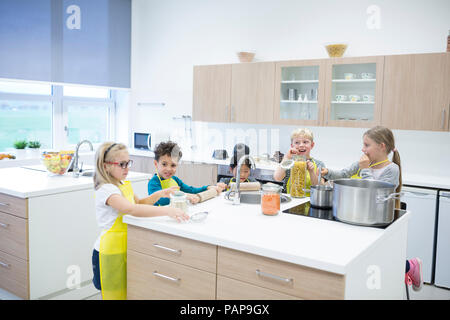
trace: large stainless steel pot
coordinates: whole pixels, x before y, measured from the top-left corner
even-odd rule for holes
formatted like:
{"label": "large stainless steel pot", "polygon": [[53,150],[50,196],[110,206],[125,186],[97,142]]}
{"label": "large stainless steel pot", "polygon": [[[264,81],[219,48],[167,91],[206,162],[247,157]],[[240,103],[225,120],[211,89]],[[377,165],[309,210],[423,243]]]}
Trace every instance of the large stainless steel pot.
{"label": "large stainless steel pot", "polygon": [[340,179],[334,181],[333,208],[333,215],[340,221],[352,224],[367,226],[384,226],[390,224],[394,218],[395,199],[401,195],[401,193],[395,193],[395,186],[389,183],[375,180],[361,179]]}
{"label": "large stainless steel pot", "polygon": [[314,185],[310,187],[310,200],[311,206],[319,208],[331,208],[333,205],[333,188],[329,186],[323,185]]}

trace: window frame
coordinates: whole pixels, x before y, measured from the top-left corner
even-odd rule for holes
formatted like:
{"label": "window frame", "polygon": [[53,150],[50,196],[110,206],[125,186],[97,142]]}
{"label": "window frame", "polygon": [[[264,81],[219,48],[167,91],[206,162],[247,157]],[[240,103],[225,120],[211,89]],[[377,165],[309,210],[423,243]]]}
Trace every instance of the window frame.
{"label": "window frame", "polygon": [[[68,136],[68,121],[67,104],[95,104],[95,105],[107,107],[108,111],[108,119],[107,140],[115,141],[116,131],[116,106],[117,106],[114,89],[108,87],[109,93],[109,98],[100,98],[63,96],[63,88],[64,84],[51,84],[51,95],[20,93],[10,93],[0,91],[0,100],[25,101],[32,101],[47,102],[51,103],[52,109],[52,145],[50,149],[60,150],[65,149],[73,149],[76,145],[68,143],[67,134]],[[97,143],[93,144],[95,148],[100,144]],[[0,79],[3,81],[11,81],[7,79]]]}

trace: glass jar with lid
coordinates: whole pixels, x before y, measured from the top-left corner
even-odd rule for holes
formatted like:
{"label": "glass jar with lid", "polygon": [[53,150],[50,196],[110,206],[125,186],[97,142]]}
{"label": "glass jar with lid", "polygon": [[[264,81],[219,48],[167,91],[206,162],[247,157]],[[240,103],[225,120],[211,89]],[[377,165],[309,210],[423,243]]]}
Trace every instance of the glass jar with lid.
{"label": "glass jar with lid", "polygon": [[180,191],[177,191],[170,195],[170,206],[181,209],[182,210],[186,213],[188,212],[188,203],[187,196],[184,192]]}
{"label": "glass jar with lid", "polygon": [[262,213],[266,215],[276,215],[280,212],[281,193],[281,187],[275,184],[271,183],[267,183],[262,186],[261,201],[261,205]]}
{"label": "glass jar with lid", "polygon": [[301,198],[306,196],[305,192],[306,180],[306,169],[307,171],[306,157],[302,155],[293,155],[293,164],[290,173],[290,177],[287,185],[288,191],[292,197]]}

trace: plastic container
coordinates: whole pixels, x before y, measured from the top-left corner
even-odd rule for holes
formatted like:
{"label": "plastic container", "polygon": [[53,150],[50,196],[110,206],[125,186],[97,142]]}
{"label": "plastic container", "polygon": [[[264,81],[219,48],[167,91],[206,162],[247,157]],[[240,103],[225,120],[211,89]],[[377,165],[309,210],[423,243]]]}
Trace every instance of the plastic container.
{"label": "plastic container", "polygon": [[281,194],[281,187],[275,184],[269,183],[262,186],[261,203],[261,209],[263,214],[268,215],[276,215],[280,212]]}
{"label": "plastic container", "polygon": [[290,196],[297,198],[301,198],[306,196],[305,192],[306,178],[306,171],[307,167],[306,162],[306,156],[294,155],[293,157],[294,163],[291,169],[290,176]]}
{"label": "plastic container", "polygon": [[170,206],[181,209],[182,210],[186,213],[188,212],[188,202],[187,197],[185,193],[181,191],[177,191],[170,195]]}

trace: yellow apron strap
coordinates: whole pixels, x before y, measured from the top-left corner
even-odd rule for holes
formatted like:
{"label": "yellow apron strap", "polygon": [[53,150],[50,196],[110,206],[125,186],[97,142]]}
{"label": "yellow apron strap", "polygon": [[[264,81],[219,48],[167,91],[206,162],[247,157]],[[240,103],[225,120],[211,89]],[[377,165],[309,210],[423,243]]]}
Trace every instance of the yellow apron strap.
{"label": "yellow apron strap", "polygon": [[[358,169],[357,173],[352,176],[351,175],[351,179],[361,179],[360,173],[359,175],[361,169]],[[382,163],[389,161],[390,160],[386,159],[385,160],[378,162],[374,164],[369,165],[369,168],[373,167]]]}
{"label": "yellow apron strap", "polygon": [[[101,237],[100,242],[99,262],[100,268],[100,277],[102,292],[102,298],[105,300],[127,300],[127,269],[126,265],[127,259],[127,225],[122,221],[123,213],[119,211],[119,215],[112,227]],[[133,204],[135,203],[133,190],[130,181],[125,181],[119,187],[124,197]]]}
{"label": "yellow apron strap", "polygon": [[165,189],[176,186],[177,187],[179,186],[177,182],[171,177],[170,179],[162,180],[161,179],[158,173],[157,174],[158,178],[160,181],[162,189]]}

